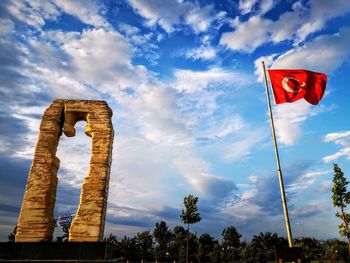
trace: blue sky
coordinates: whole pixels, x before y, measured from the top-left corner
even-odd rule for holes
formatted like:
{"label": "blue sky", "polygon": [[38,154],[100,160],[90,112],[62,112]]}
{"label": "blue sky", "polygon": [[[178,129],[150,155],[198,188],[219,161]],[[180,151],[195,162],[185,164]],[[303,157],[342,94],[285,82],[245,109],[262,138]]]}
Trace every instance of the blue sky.
{"label": "blue sky", "polygon": [[[171,227],[181,224],[179,217],[184,196],[190,193],[199,197],[199,207],[203,220],[192,228],[199,234],[208,232],[218,239],[223,228],[234,225],[245,239],[249,240],[253,234],[268,231],[286,236],[260,63],[263,59],[267,66],[273,68],[303,68],[328,74],[328,82],[325,95],[319,105],[313,106],[302,100],[289,104],[273,105],[293,235],[297,237],[303,235],[325,238],[337,237],[337,223],[331,201],[332,162],[337,162],[348,177],[350,173],[349,75],[350,35],[350,2],[346,0],[277,1],[273,0],[223,1],[138,0],[120,1],[71,1],[65,0],[35,1],[16,0],[0,2],[0,100],[0,237],[4,242],[16,223],[37,138],[41,116],[53,99],[105,99],[113,110],[113,123],[116,134],[114,145],[106,228],[105,234],[130,235],[153,228],[156,222],[166,220]],[[74,213],[78,205],[81,183],[89,171],[90,139],[83,134],[84,123],[77,123],[79,133],[73,138],[61,137],[58,153],[61,163],[55,215]]]}

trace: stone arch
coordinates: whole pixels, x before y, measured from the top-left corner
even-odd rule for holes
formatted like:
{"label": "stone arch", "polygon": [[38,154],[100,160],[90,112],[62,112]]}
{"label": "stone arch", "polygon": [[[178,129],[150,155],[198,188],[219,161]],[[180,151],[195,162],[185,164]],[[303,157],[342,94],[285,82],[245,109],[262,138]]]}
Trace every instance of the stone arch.
{"label": "stone arch", "polygon": [[25,193],[18,222],[16,238],[16,242],[33,242],[48,241],[52,239],[54,228],[53,212],[55,204],[57,185],[57,173],[60,162],[56,155],[57,148],[62,131],[68,137],[75,136],[75,124],[82,120],[86,121],[85,131],[86,135],[90,136],[92,141],[89,175],[84,180],[81,190],[79,207],[70,229],[69,241],[100,241],[103,237],[107,204],[108,189],[114,132],[111,120],[112,112],[105,101],[75,100],[54,100],[44,113],[41,123],[39,136],[31,168],[29,174]]}

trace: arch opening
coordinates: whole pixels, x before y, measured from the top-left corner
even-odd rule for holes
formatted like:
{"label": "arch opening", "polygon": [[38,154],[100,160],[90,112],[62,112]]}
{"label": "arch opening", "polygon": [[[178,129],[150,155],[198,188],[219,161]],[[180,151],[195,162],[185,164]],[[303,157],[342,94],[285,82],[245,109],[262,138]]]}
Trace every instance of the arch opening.
{"label": "arch opening", "polygon": [[[56,222],[53,238],[55,240],[62,238],[65,234],[62,229],[64,225],[70,226],[72,217],[69,217],[77,212],[80,203],[81,187],[85,178],[88,176],[90,163],[91,151],[91,138],[85,134],[85,128],[87,124],[86,118],[77,121],[74,126],[75,130],[75,136],[67,137],[63,133],[60,139],[56,155],[60,160],[60,167],[57,173],[58,181],[56,193],[56,202],[54,212],[54,218],[62,221],[60,222]],[[63,225],[61,226],[57,226],[58,223]]]}

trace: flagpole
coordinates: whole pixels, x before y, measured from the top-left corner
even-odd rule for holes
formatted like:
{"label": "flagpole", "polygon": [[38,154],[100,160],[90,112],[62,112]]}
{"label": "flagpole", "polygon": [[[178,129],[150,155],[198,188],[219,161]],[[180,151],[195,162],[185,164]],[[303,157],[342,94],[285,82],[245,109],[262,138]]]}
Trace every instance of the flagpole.
{"label": "flagpole", "polygon": [[279,179],[279,183],[281,195],[282,202],[283,206],[284,216],[286,227],[288,239],[289,247],[293,247],[292,235],[291,230],[288,212],[288,210],[285,193],[283,180],[279,157],[278,148],[275,132],[274,123],[271,107],[270,98],[268,87],[267,77],[266,73],[265,64],[263,60],[262,62],[262,66],[264,75],[264,79],[266,92],[266,96],[267,100],[270,119],[271,128],[274,146],[276,160],[278,177]]}

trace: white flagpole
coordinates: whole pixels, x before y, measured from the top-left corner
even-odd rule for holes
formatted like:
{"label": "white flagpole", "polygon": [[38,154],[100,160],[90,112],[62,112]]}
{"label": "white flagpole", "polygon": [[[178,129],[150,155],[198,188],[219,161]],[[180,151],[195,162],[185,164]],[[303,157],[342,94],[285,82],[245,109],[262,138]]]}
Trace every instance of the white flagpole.
{"label": "white flagpole", "polygon": [[264,61],[262,61],[262,65],[264,76],[265,87],[266,91],[266,95],[268,106],[269,113],[270,117],[270,121],[272,134],[274,146],[276,161],[277,166],[277,170],[279,181],[281,196],[283,207],[284,212],[284,216],[286,227],[288,239],[289,247],[293,247],[292,235],[291,230],[288,212],[288,210],[285,193],[283,180],[279,157],[278,148],[275,132],[274,123],[271,107],[270,98],[268,87],[267,77],[266,72],[265,65]]}

